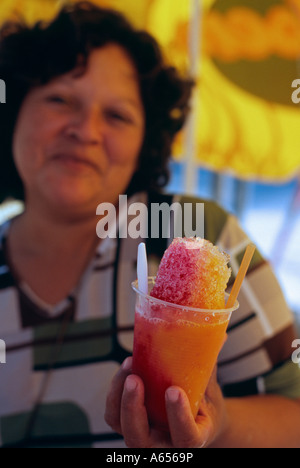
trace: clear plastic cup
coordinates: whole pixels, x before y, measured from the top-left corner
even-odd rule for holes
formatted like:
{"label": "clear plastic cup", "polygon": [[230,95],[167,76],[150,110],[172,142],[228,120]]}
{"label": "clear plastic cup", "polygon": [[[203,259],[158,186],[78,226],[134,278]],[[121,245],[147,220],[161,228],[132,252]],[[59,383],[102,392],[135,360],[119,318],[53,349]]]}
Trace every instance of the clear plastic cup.
{"label": "clear plastic cup", "polygon": [[[227,328],[232,312],[240,307],[237,301],[232,309],[215,310],[191,308],[166,302],[140,292],[137,281],[131,284],[136,294],[135,328],[134,333],[133,373],[141,377],[145,386],[145,403],[150,424],[168,431],[168,423],[165,405],[165,392],[167,388],[174,385],[182,388],[187,394],[194,417],[196,417],[200,404],[205,392],[219,353],[223,345]],[[154,285],[155,278],[148,278],[149,294]]]}

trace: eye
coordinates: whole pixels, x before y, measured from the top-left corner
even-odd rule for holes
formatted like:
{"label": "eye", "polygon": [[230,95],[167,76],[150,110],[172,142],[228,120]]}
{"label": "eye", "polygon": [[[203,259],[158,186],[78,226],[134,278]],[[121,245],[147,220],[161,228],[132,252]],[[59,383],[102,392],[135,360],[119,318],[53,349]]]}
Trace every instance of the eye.
{"label": "eye", "polygon": [[123,123],[128,123],[128,124],[132,122],[132,118],[124,112],[113,110],[108,110],[106,113],[107,118],[112,121]]}
{"label": "eye", "polygon": [[66,104],[68,103],[67,99],[62,96],[58,95],[50,95],[52,96],[48,96],[46,100],[51,103],[58,104]]}

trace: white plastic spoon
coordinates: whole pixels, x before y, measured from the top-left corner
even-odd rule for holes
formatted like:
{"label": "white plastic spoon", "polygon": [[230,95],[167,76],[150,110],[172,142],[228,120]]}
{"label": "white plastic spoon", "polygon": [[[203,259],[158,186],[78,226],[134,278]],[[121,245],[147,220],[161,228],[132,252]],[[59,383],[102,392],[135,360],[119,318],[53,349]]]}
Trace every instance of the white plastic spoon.
{"label": "white plastic spoon", "polygon": [[147,259],[146,248],[145,243],[140,243],[138,247],[137,269],[138,287],[140,291],[144,294],[148,294],[148,264]]}

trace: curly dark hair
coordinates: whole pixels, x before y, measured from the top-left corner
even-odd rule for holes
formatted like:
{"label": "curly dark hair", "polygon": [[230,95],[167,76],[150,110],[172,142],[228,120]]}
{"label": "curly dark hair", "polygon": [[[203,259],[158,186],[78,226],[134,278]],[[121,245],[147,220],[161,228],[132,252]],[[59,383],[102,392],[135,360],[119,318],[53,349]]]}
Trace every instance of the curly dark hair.
{"label": "curly dark hair", "polygon": [[169,179],[168,163],[175,134],[183,127],[189,108],[189,100],[193,84],[191,79],[181,77],[175,68],[166,65],[157,42],[148,32],[136,30],[120,13],[113,10],[99,7],[85,1],[63,7],[55,19],[48,23],[40,21],[32,27],[27,26],[23,20],[5,23],[0,30],[0,78],[6,82],[6,105],[0,105],[0,125],[2,136],[0,140],[0,202],[10,196],[24,201],[24,191],[22,182],[14,165],[12,153],[12,142],[15,124],[22,103],[26,95],[32,87],[45,84],[54,78],[70,71],[76,67],[79,57],[83,59],[83,64],[87,63],[90,52],[109,43],[116,43],[124,48],[131,57],[137,69],[146,118],[146,131],[139,162],[139,167],[128,189],[128,194],[143,190],[159,189],[165,186]]}

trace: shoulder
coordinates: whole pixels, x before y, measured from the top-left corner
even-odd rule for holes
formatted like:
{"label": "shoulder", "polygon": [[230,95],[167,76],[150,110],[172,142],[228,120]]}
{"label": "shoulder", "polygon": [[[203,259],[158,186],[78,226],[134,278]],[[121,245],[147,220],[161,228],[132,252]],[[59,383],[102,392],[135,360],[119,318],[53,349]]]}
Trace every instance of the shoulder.
{"label": "shoulder", "polygon": [[197,213],[197,207],[203,206],[204,216],[204,237],[208,240],[215,244],[217,243],[220,236],[225,226],[227,221],[231,215],[219,205],[215,202],[211,200],[204,199],[193,196],[185,195],[175,196],[183,207],[183,209],[188,205],[193,206],[193,217],[196,217]]}
{"label": "shoulder", "polygon": [[[155,194],[154,199],[158,200],[162,203],[165,202],[169,204],[178,203],[181,207],[183,215],[183,224],[185,215],[191,215],[193,220],[197,219],[197,216],[203,214],[204,229],[201,229],[202,233],[204,232],[204,237],[213,243],[216,244],[228,220],[231,215],[219,205],[215,201],[204,199],[198,197],[182,194],[178,195],[174,194]],[[195,234],[200,237],[203,237],[200,232]]]}
{"label": "shoulder", "polygon": [[[202,199],[197,197],[181,194],[150,192],[148,195],[148,215],[149,231],[151,235],[147,242],[149,251],[155,253],[158,257],[162,256],[170,240],[174,237],[192,237],[194,236],[203,237],[215,244],[217,244],[228,220],[230,215],[214,201]],[[152,236],[152,226],[155,221],[158,226],[161,221],[168,233],[169,231],[165,224],[169,218],[170,226],[170,233],[167,240],[165,235],[159,231],[160,235]],[[162,220],[153,215],[160,211]],[[172,223],[172,215],[174,219],[174,226]],[[170,212],[173,211],[173,216]]]}

